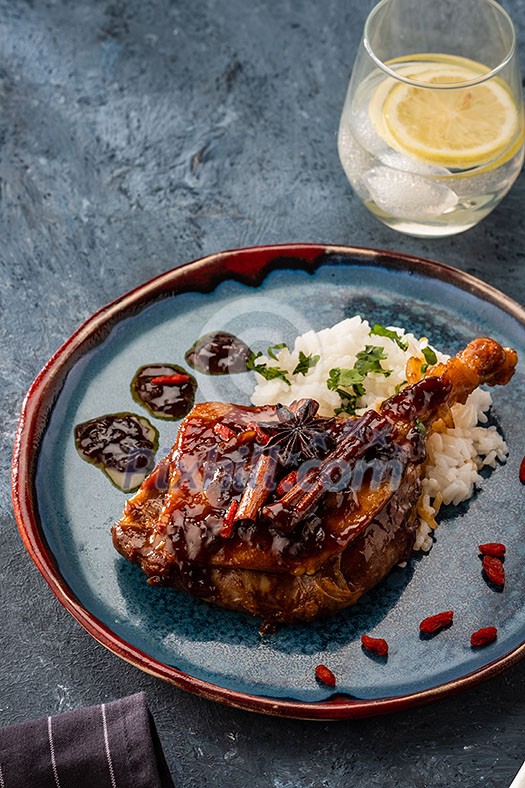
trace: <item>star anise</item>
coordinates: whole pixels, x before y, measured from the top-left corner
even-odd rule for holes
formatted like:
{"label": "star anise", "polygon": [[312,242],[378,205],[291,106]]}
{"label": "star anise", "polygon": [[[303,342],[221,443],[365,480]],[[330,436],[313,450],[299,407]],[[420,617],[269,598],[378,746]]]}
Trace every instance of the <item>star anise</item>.
{"label": "star anise", "polygon": [[302,461],[316,458],[328,451],[333,441],[330,435],[329,431],[335,420],[331,418],[324,418],[316,416],[320,404],[312,399],[304,399],[293,402],[289,407],[280,404],[276,406],[277,421],[258,423],[258,428],[271,437],[264,448],[278,446],[278,459],[283,466],[297,464]]}

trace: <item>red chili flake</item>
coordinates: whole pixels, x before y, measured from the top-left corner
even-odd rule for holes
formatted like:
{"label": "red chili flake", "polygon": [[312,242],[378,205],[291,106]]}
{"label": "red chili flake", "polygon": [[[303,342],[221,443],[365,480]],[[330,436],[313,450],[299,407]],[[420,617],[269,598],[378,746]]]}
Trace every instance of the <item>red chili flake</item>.
{"label": "red chili flake", "polygon": [[471,647],[481,647],[489,644],[494,641],[497,637],[497,628],[493,626],[489,626],[480,629],[475,632],[471,635],[470,641]]}
{"label": "red chili flake", "polygon": [[368,651],[378,656],[383,657],[388,655],[388,645],[387,641],[382,638],[376,638],[365,635],[361,635],[361,640],[362,646]]}
{"label": "red chili flake", "polygon": [[224,517],[224,522],[223,526],[221,530],[221,537],[227,538],[231,537],[233,531],[235,516],[240,503],[237,500],[233,499],[230,504],[228,509]]}
{"label": "red chili flake", "polygon": [[324,684],[330,687],[334,687],[336,684],[336,678],[334,674],[328,667],[323,664],[320,664],[315,667],[315,674],[317,679]]}
{"label": "red chili flake", "polygon": [[482,562],[482,568],[486,578],[488,580],[496,586],[503,586],[505,583],[505,571],[504,566],[500,558],[488,555],[484,555]]}
{"label": "red chili flake", "polygon": [[433,634],[453,623],[453,611],[445,611],[426,618],[420,622],[419,628],[421,633],[426,634]]}
{"label": "red chili flake", "polygon": [[525,484],[525,457],[524,457],[521,462],[519,470],[519,478],[522,484]]}
{"label": "red chili flake", "polygon": [[173,373],[173,374],[157,376],[152,378],[150,382],[155,385],[177,385],[188,382],[190,380],[190,376],[186,374],[180,373]]}
{"label": "red chili flake", "polygon": [[213,432],[223,441],[227,441],[234,437],[236,434],[232,429],[221,423],[217,422],[213,428]]}
{"label": "red chili flake", "polygon": [[297,482],[298,474],[297,470],[293,470],[282,479],[277,486],[276,491],[277,497],[281,497],[287,493]]}
{"label": "red chili flake", "polygon": [[479,551],[482,555],[486,555],[500,558],[504,556],[506,552],[506,546],[502,543],[487,543],[479,545]]}

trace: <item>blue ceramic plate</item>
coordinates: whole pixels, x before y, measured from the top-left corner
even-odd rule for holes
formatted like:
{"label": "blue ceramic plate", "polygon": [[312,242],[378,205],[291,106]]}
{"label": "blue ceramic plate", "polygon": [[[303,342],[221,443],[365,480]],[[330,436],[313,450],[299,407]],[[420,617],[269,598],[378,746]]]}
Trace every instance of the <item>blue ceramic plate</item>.
{"label": "blue ceramic plate", "polygon": [[[518,472],[525,445],[523,420],[515,418],[525,397],[525,378],[522,364],[509,387],[494,391],[493,415],[509,444],[509,461],[490,474],[468,504],[445,512],[431,553],[415,557],[405,569],[397,569],[354,607],[329,620],[302,626],[283,627],[271,636],[260,637],[255,619],[211,606],[173,590],[147,587],[143,573],[118,555],[112,546],[109,526],[118,519],[126,498],[97,468],[81,461],[72,439],[75,424],[113,411],[140,411],[128,387],[138,366],[156,362],[185,365],[184,353],[200,335],[219,329],[231,331],[257,350],[293,338],[309,329],[319,330],[357,312],[372,322],[402,325],[452,355],[474,337],[486,334],[515,349],[525,359],[525,311],[504,295],[468,275],[436,263],[385,252],[315,246],[281,246],[227,252],[178,268],[137,289],[97,313],[73,335],[48,363],[31,388],[22,412],[15,454],[14,497],[19,526],[29,552],[57,596],[90,633],[119,656],[190,691],[234,705],[269,713],[316,718],[362,716],[396,709],[445,695],[500,671],[523,656],[525,628],[525,539],[525,489],[520,486]],[[197,399],[221,399],[248,404],[254,381],[251,372],[222,378],[197,374]],[[477,544],[490,541],[505,541],[507,583],[502,593],[491,590],[482,578]],[[419,638],[418,623],[426,616],[447,609],[455,610],[454,626],[428,641]],[[369,658],[360,647],[362,633],[386,638],[391,649],[386,663]],[[160,433],[159,456],[167,452],[175,438],[179,423],[157,420],[145,413]],[[498,626],[498,639],[484,649],[472,650],[469,634],[486,624]],[[337,676],[336,692],[317,683],[313,669],[321,662],[329,666]]]}

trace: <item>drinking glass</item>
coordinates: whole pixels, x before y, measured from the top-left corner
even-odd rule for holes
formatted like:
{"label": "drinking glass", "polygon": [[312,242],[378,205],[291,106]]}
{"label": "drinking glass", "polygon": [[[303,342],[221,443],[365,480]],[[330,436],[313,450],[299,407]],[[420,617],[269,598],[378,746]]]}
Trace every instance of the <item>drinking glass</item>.
{"label": "drinking glass", "polygon": [[520,174],[524,155],[523,100],[513,23],[505,11],[493,0],[383,0],[371,10],[357,54],[341,118],[338,137],[339,157],[350,183],[367,208],[385,224],[401,232],[417,236],[436,237],[455,234],[471,228],[495,208]]}

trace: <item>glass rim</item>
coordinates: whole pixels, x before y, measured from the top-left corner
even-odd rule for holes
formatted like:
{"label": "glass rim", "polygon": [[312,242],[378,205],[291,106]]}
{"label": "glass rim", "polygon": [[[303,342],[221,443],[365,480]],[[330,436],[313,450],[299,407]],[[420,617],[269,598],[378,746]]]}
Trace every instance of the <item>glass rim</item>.
{"label": "glass rim", "polygon": [[[369,35],[369,28],[378,11],[392,0],[381,0],[370,12],[365,22],[363,38],[363,45],[369,56],[382,71],[397,81],[420,88],[436,90],[453,90],[481,84],[491,79],[502,71],[512,59],[516,52],[516,32],[512,19],[504,8],[495,0],[482,0],[488,5],[492,6],[508,24],[511,34],[511,40],[509,50],[497,66],[473,79],[450,83],[435,84],[414,79],[403,75],[388,66],[375,52],[370,42]],[[412,53],[416,55],[421,53]]]}

